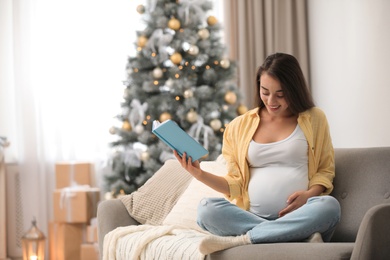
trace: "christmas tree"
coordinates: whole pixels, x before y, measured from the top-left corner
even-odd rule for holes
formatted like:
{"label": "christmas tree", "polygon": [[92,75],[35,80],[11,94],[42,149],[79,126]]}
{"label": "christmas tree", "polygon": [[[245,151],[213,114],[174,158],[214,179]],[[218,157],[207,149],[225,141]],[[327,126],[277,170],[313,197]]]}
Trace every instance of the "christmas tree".
{"label": "christmas tree", "polygon": [[209,150],[209,155],[202,160],[214,160],[221,152],[222,138],[225,127],[236,116],[247,111],[246,107],[240,103],[241,97],[235,82],[236,64],[226,57],[226,48],[222,45],[221,26],[216,17],[212,15],[212,2],[205,0],[155,0],[137,7],[137,11],[145,24],[145,28],[137,32],[136,55],[129,57],[126,68],[127,72],[121,112],[116,118],[120,125],[111,127],[110,133],[118,137],[112,144],[114,151],[109,161],[109,172],[105,174],[105,190],[115,195],[131,193],[143,184],[169,159],[174,158],[171,149],[151,133],[153,120],[165,121],[170,118],[174,121]]}

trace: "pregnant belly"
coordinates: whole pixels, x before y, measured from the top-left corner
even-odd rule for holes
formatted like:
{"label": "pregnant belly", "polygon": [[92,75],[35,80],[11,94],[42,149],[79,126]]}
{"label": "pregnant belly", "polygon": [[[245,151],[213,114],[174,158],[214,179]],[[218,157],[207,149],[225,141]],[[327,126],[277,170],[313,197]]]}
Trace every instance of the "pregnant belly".
{"label": "pregnant belly", "polygon": [[301,190],[307,190],[308,186],[307,166],[303,169],[286,167],[270,167],[266,168],[251,168],[251,178],[249,184],[248,190],[250,202],[250,211],[259,216],[269,219],[275,219],[278,217],[278,213],[287,206],[286,202],[289,196],[295,192]]}

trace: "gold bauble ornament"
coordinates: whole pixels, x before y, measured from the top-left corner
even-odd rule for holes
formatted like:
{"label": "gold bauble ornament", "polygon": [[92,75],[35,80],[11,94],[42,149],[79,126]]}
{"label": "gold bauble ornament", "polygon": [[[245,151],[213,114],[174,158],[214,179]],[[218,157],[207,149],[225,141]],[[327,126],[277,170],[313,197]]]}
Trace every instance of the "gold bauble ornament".
{"label": "gold bauble ornament", "polygon": [[247,112],[248,110],[248,108],[244,105],[240,105],[237,109],[238,114],[241,115]]}
{"label": "gold bauble ornament", "polygon": [[122,125],[122,129],[128,131],[129,131],[133,128],[131,128],[131,125],[128,121],[124,121]]}
{"label": "gold bauble ornament", "polygon": [[145,11],[145,7],[144,6],[140,4],[141,5],[138,5],[136,9],[139,14],[143,14]]}
{"label": "gold bauble ornament", "polygon": [[220,62],[221,67],[225,69],[229,68],[230,66],[230,61],[227,59],[222,59]]}
{"label": "gold bauble ornament", "polygon": [[168,23],[168,27],[173,30],[179,30],[181,26],[181,24],[179,20],[175,18],[173,18],[169,20]]}
{"label": "gold bauble ornament", "polygon": [[142,48],[143,47],[145,47],[148,40],[147,37],[146,37],[142,35],[140,36],[139,37],[137,43],[138,46]]}
{"label": "gold bauble ornament", "polygon": [[192,110],[188,112],[186,116],[186,120],[191,123],[195,123],[198,119],[198,113],[196,111]]}
{"label": "gold bauble ornament", "polygon": [[236,103],[237,99],[237,97],[236,93],[235,93],[232,91],[228,91],[225,95],[225,100],[228,104],[232,104]]}
{"label": "gold bauble ornament", "polygon": [[218,21],[216,17],[214,16],[209,16],[207,19],[207,23],[210,27],[211,26],[215,25]]}
{"label": "gold bauble ornament", "polygon": [[220,129],[222,126],[222,122],[218,119],[213,119],[212,121],[211,119],[210,126],[214,131],[216,131],[220,130]]}
{"label": "gold bauble ornament", "polygon": [[160,122],[164,122],[165,121],[172,118],[171,114],[168,112],[164,112],[160,115],[159,120]]}
{"label": "gold bauble ornament", "polygon": [[125,196],[126,195],[123,189],[121,189],[119,193],[119,194],[116,195],[116,199],[117,197],[118,199]]}
{"label": "gold bauble ornament", "polygon": [[170,59],[173,63],[177,65],[178,63],[179,65],[182,60],[182,55],[180,53],[176,52],[171,55]]}

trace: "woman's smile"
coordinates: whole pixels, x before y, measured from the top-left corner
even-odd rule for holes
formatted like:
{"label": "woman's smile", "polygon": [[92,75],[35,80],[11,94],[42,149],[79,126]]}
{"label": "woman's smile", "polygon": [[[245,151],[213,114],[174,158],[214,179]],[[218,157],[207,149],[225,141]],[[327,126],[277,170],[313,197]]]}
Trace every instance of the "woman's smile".
{"label": "woman's smile", "polygon": [[279,81],[266,73],[264,73],[260,79],[260,97],[267,109],[268,113],[282,116],[291,113],[288,109],[288,105]]}

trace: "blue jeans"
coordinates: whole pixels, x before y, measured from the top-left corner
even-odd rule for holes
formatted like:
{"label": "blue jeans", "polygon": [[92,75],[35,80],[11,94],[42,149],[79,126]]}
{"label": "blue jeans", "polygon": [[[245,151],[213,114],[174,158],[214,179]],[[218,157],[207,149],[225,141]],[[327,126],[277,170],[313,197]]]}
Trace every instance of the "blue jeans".
{"label": "blue jeans", "polygon": [[299,208],[282,217],[272,220],[265,219],[240,208],[223,198],[206,198],[202,199],[198,207],[198,225],[213,234],[221,236],[236,236],[244,234],[248,234],[252,243],[294,242],[306,240],[312,234],[316,232],[320,232],[324,241],[329,242],[336,226],[340,219],[340,206],[338,201],[334,198],[330,196],[319,196],[308,199],[307,203]]}

